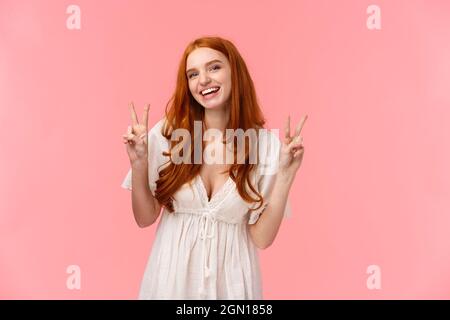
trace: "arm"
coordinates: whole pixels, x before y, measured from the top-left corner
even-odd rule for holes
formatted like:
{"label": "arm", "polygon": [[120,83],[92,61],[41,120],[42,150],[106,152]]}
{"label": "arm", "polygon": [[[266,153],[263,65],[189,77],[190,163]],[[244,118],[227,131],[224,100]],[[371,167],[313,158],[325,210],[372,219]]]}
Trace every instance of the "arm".
{"label": "arm", "polygon": [[249,232],[252,239],[256,246],[261,249],[265,249],[272,244],[278,232],[282,220],[288,197],[289,191],[293,182],[294,178],[290,175],[279,170],[276,175],[275,182],[268,205],[264,210],[264,214],[261,215],[256,223],[249,226]]}
{"label": "arm", "polygon": [[270,195],[269,203],[255,224],[249,226],[249,233],[256,246],[261,249],[269,247],[273,242],[278,232],[279,227],[281,223],[287,202],[289,192],[295,177],[296,173],[302,162],[304,152],[304,148],[302,142],[303,138],[300,135],[303,126],[308,116],[306,114],[302,119],[297,126],[293,138],[290,134],[290,115],[287,120],[285,131],[285,139],[281,147],[279,158],[279,164],[275,179],[274,187]]}
{"label": "arm", "polygon": [[161,210],[161,206],[151,192],[149,184],[148,173],[148,162],[144,163],[134,163],[132,166],[132,208],[135,219],[139,227],[144,228],[153,224],[157,219]]}
{"label": "arm", "polygon": [[148,116],[150,105],[147,105],[145,109],[142,123],[139,123],[137,115],[134,109],[134,104],[131,102],[130,107],[132,125],[128,127],[127,134],[123,135],[124,143],[127,144],[127,152],[130,159],[131,167],[131,187],[130,184],[129,175],[127,175],[127,179],[124,186],[128,189],[132,189],[132,207],[134,216],[137,223],[141,228],[147,227],[155,222],[159,215],[162,207],[154,197],[150,188],[149,181],[149,162],[151,167],[156,166],[158,162],[157,157],[157,149],[158,143],[153,140],[149,141],[148,133]]}

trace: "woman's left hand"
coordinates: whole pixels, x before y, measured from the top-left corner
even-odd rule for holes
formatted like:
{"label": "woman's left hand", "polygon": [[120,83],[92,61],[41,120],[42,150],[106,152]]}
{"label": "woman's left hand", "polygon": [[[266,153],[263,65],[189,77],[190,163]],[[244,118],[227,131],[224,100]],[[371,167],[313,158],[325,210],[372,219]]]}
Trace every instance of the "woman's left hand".
{"label": "woman's left hand", "polygon": [[285,137],[281,147],[280,153],[279,164],[279,169],[282,173],[293,177],[300,166],[302,162],[304,152],[303,139],[300,135],[302,129],[305,122],[309,115],[305,115],[298,124],[295,131],[295,135],[291,136],[290,131],[290,116],[288,116],[284,132],[285,133]]}

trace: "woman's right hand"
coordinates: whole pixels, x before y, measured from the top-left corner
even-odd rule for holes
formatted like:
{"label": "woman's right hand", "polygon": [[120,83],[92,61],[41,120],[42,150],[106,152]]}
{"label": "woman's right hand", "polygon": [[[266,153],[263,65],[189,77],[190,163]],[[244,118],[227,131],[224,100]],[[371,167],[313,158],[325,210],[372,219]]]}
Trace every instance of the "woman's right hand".
{"label": "woman's right hand", "polygon": [[128,128],[127,133],[123,135],[123,140],[127,147],[127,151],[130,161],[131,165],[140,164],[148,165],[148,116],[150,105],[149,103],[144,109],[143,122],[139,124],[138,118],[136,112],[134,108],[134,105],[131,101],[129,108],[131,113],[131,117],[132,123]]}

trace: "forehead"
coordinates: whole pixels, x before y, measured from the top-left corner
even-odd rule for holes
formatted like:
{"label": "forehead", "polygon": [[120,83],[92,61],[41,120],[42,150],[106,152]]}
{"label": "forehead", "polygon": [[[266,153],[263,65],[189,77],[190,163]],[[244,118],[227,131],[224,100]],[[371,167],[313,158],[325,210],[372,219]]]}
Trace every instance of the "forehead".
{"label": "forehead", "polygon": [[186,63],[186,69],[201,67],[202,66],[206,63],[217,58],[225,63],[228,61],[227,60],[226,56],[219,51],[210,48],[202,47],[194,50],[188,55]]}

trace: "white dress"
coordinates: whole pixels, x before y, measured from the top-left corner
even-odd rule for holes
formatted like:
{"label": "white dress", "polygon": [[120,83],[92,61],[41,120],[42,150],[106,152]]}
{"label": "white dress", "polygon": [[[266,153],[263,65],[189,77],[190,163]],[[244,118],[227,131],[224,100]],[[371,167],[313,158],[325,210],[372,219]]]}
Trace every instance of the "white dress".
{"label": "white dress", "polygon": [[[263,299],[258,249],[254,244],[247,229],[247,224],[254,224],[267,205],[274,182],[277,161],[281,144],[279,139],[272,131],[265,131],[266,135],[259,135],[261,155],[265,155],[268,166],[258,165],[258,169],[252,176],[253,186],[264,196],[264,204],[259,210],[250,212],[248,208],[256,208],[259,203],[247,203],[240,197],[234,181],[229,177],[225,184],[209,200],[202,179],[198,175],[190,184],[186,182],[174,195],[174,213],[169,213],[164,206],[156,231],[155,238],[140,287],[139,299]],[[161,133],[164,117],[149,132],[149,182],[151,191],[154,196],[158,173],[164,166],[158,170],[159,166],[167,162],[168,157],[163,156],[160,152],[169,150],[169,142]],[[131,168],[120,186],[131,191]],[[284,217],[290,216],[290,202],[287,201]]]}

